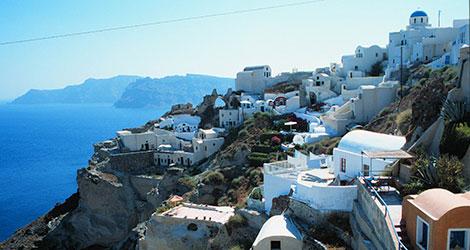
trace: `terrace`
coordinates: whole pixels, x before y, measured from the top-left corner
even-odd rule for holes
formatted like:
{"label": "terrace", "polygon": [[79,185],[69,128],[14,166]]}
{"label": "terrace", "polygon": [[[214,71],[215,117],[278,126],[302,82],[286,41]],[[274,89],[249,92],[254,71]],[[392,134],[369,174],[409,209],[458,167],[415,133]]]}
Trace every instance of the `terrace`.
{"label": "terrace", "polygon": [[373,177],[358,177],[359,183],[361,183],[365,188],[373,202],[381,213],[387,227],[398,247],[398,249],[407,249],[405,245],[407,239],[403,236],[407,233],[402,231],[401,223],[402,215],[402,197],[397,189],[397,183],[395,178],[390,176],[375,176]]}
{"label": "terrace", "polygon": [[184,203],[167,211],[158,216],[167,216],[175,218],[201,220],[210,221],[218,223],[224,224],[228,221],[230,217],[234,215],[234,209],[230,207],[222,207],[206,205],[198,204]]}

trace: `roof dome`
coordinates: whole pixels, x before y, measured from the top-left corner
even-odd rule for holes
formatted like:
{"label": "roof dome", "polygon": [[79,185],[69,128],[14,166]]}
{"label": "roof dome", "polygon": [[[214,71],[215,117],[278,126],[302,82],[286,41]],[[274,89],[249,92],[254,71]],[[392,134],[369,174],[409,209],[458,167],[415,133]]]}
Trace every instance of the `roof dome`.
{"label": "roof dome", "polygon": [[413,12],[410,17],[427,17],[428,15],[423,11],[418,10],[414,12]]}
{"label": "roof dome", "polygon": [[397,136],[379,133],[374,132],[360,129],[356,129],[349,132],[343,136],[339,143],[338,148],[344,150],[360,154],[365,151],[390,151],[399,150],[403,147],[406,142],[406,138],[401,136]]}

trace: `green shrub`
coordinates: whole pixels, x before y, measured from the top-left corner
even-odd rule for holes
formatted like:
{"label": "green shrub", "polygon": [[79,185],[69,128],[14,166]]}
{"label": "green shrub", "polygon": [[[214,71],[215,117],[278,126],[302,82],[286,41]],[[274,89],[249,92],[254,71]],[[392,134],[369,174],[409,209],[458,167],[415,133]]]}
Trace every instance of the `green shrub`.
{"label": "green shrub", "polygon": [[239,228],[244,226],[248,224],[247,223],[246,219],[242,216],[238,214],[234,214],[236,215],[231,216],[228,221],[227,224],[230,228],[234,229],[235,228]]}
{"label": "green shrub", "polygon": [[178,183],[183,186],[185,186],[192,190],[196,188],[197,184],[196,180],[188,176],[184,177],[183,177],[179,179],[178,178]]}
{"label": "green shrub", "polygon": [[161,213],[163,213],[171,209],[171,206],[167,205],[168,204],[163,204],[163,205],[157,208],[156,211],[156,212],[160,214]]}
{"label": "green shrub", "polygon": [[409,126],[411,122],[412,116],[412,112],[411,108],[409,108],[399,113],[396,117],[396,123],[398,128],[402,134],[403,135],[407,134],[409,129]]}
{"label": "green shrub", "polygon": [[249,174],[250,179],[256,178],[262,175],[261,171],[259,169],[255,168],[256,169],[251,170]]}
{"label": "green shrub", "polygon": [[270,161],[268,154],[259,152],[252,152],[248,157],[248,159],[251,165],[256,166],[260,166],[264,163],[266,163]]}
{"label": "green shrub", "polygon": [[236,245],[231,247],[230,246],[230,250],[243,250],[244,248],[243,247],[239,245]]}
{"label": "green shrub", "polygon": [[224,181],[224,175],[221,173],[217,171],[211,171],[204,177],[203,182],[204,184],[213,185],[221,185]]}
{"label": "green shrub", "polygon": [[239,187],[243,182],[245,177],[241,176],[238,177],[233,179],[231,183],[231,185],[235,187]]}
{"label": "green shrub", "polygon": [[262,200],[263,196],[262,193],[261,188],[257,187],[255,188],[254,188],[251,194],[251,197],[250,198],[258,200]]}
{"label": "green shrub", "polygon": [[438,179],[440,180],[439,187],[443,188],[455,193],[461,192],[464,186],[463,169],[464,167],[457,157],[453,156],[446,155],[442,155],[436,162],[438,174],[440,178]]}
{"label": "green shrub", "polygon": [[245,129],[243,129],[239,131],[238,134],[239,137],[246,137],[248,135],[248,131]]}
{"label": "green shrub", "polygon": [[403,185],[403,189],[402,191],[403,195],[417,194],[425,190],[425,187],[423,183],[417,180],[413,180]]}
{"label": "green shrub", "polygon": [[453,155],[461,159],[465,154],[467,150],[470,145],[470,127],[466,124],[461,124],[452,129],[447,125],[445,129],[446,130],[441,141],[440,148],[441,153]]}
{"label": "green shrub", "polygon": [[280,136],[279,133],[275,132],[270,132],[272,131],[268,132],[267,132],[260,135],[260,140],[261,142],[265,142],[269,141],[269,145],[271,142],[272,137],[276,136]]}
{"label": "green shrub", "polygon": [[253,145],[252,151],[254,152],[258,152],[268,154],[272,152],[272,148],[271,146],[259,145],[255,145],[254,147]]}
{"label": "green shrub", "polygon": [[454,156],[443,155],[437,159],[427,157],[426,155],[422,154],[418,155],[417,159],[413,165],[411,179],[410,183],[404,185],[403,194],[415,194],[428,189],[435,188],[443,188],[455,193],[461,192],[464,186],[463,169],[463,164]]}

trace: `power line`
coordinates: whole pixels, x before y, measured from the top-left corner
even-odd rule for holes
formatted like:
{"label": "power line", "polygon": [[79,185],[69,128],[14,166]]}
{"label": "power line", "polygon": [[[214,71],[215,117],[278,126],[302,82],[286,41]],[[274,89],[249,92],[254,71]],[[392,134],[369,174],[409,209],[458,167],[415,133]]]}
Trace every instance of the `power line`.
{"label": "power line", "polygon": [[137,24],[111,27],[99,29],[77,32],[66,33],[54,35],[51,35],[33,38],[0,42],[0,46],[10,45],[15,44],[32,42],[62,38],[92,34],[97,33],[101,33],[121,30],[132,29],[150,26],[189,21],[194,20],[211,18],[225,16],[241,14],[276,9],[298,6],[311,4],[324,1],[326,0],[309,0],[311,1],[306,1],[277,5],[262,7],[247,9],[238,10],[218,13],[195,16],[180,18],[159,21]]}

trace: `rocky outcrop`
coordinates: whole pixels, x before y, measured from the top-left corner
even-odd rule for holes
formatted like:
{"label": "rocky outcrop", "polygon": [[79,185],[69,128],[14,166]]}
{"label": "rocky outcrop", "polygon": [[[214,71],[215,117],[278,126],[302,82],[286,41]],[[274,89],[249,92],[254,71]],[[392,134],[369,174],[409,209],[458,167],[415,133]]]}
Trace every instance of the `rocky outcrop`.
{"label": "rocky outcrop", "polygon": [[136,233],[132,230],[140,223],[146,221],[155,210],[172,192],[178,192],[177,180],[181,177],[181,171],[175,170],[169,171],[162,177],[140,176],[122,172],[106,173],[94,168],[90,168],[78,170],[77,179],[80,195],[78,207],[63,218],[58,226],[47,235],[44,240],[44,246],[53,249],[80,249],[88,247],[113,247],[124,244]]}
{"label": "rocky outcrop", "polygon": [[54,228],[60,223],[64,216],[78,207],[79,193],[74,193],[62,203],[57,205],[51,210],[28,225],[23,228],[18,230],[8,239],[0,244],[0,249],[31,249],[44,248],[42,242],[43,238]]}

